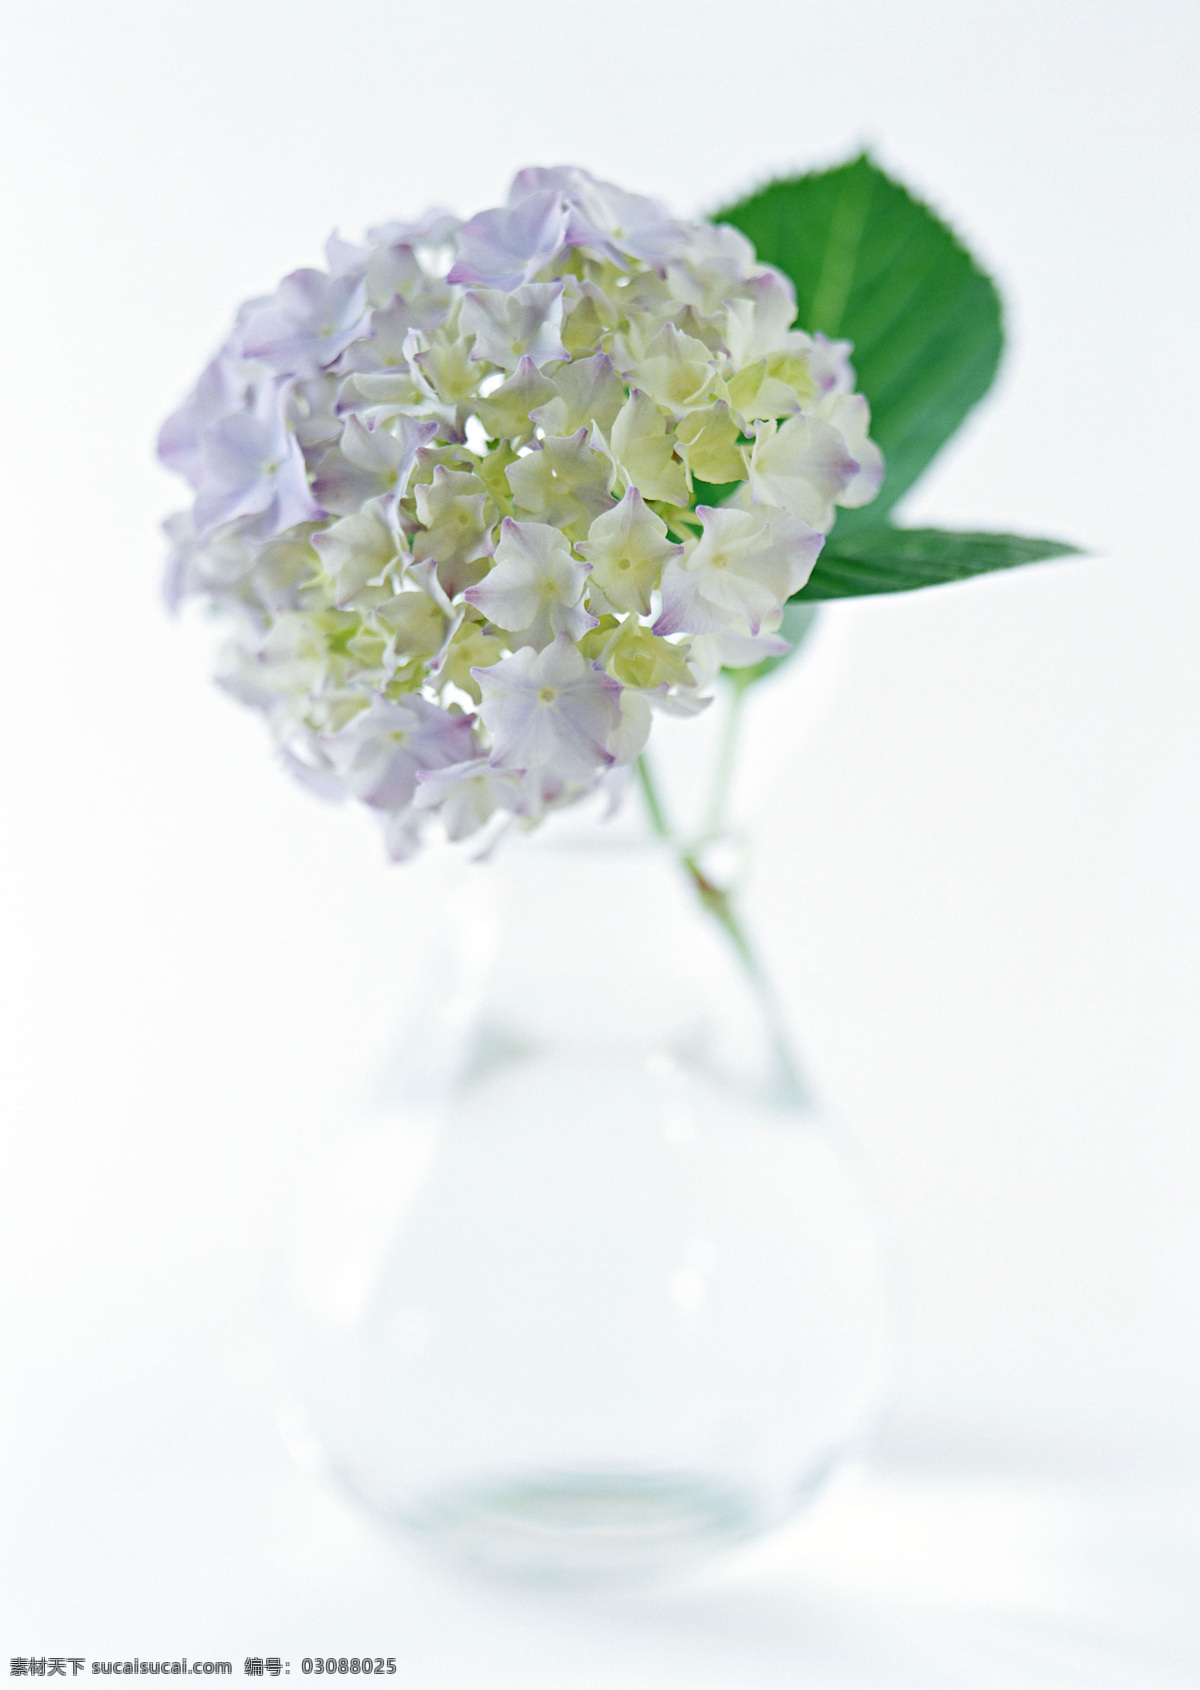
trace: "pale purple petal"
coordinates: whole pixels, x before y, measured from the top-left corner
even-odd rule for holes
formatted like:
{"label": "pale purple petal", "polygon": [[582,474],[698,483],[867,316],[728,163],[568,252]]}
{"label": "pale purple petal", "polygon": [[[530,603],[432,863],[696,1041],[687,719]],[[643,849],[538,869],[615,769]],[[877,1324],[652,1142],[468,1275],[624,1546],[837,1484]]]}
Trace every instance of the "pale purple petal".
{"label": "pale purple petal", "polygon": [[561,340],[563,313],[563,283],[557,283],[527,284],[510,291],[495,289],[470,290],[465,294],[460,322],[462,333],[476,336],[472,357],[492,362],[514,372],[526,356],[539,368],[551,361],[565,361],[570,357]]}
{"label": "pale purple petal", "polygon": [[506,517],[501,526],[501,538],[494,553],[495,562],[486,577],[463,594],[466,599],[484,612],[490,622],[512,634],[514,645],[533,645],[539,650],[564,633],[575,641],[598,623],[581,602],[590,566],[574,556],[564,535],[556,528],[540,523],[525,523]]}
{"label": "pale purple petal", "polygon": [[157,455],[165,465],[186,478],[194,488],[199,488],[205,476],[202,440],[205,430],[243,407],[251,385],[251,373],[246,366],[223,350],[206,367],[188,398],[163,424],[157,440]]}
{"label": "pale purple petal", "polygon": [[853,348],[853,343],[845,340],[831,341],[823,333],[817,332],[813,337],[813,348],[809,355],[810,368],[822,394],[852,393],[855,383],[855,373],[849,361]]}
{"label": "pale purple petal", "polygon": [[337,364],[340,373],[404,370],[408,364],[405,342],[411,330],[427,331],[437,326],[446,315],[447,299],[431,290],[428,294],[417,293],[412,300],[397,292],[387,305],[371,312],[369,334],[351,343]]}
{"label": "pale purple petal", "polygon": [[451,714],[414,693],[398,702],[380,700],[352,720],[339,734],[328,736],[324,746],[351,794],[377,810],[401,810],[413,800],[419,771],[446,767],[467,760],[477,753],[473,735],[474,716]]}
{"label": "pale purple petal", "polygon": [[365,280],[354,274],[333,277],[312,268],[294,271],[281,282],[273,301],[250,315],[242,330],[241,346],[244,356],[260,359],[280,376],[312,377],[334,362],[352,340],[367,332],[369,319]]}
{"label": "pale purple petal", "polygon": [[596,256],[607,257],[623,267],[626,256],[654,264],[663,260],[677,247],[686,233],[685,226],[672,218],[662,205],[648,198],[627,193],[575,166],[550,168],[529,168],[518,173],[510,187],[509,206],[519,207],[534,197],[558,193],[567,207],[567,224],[563,244],[588,250]]}
{"label": "pale purple petal", "polygon": [[211,426],[203,436],[204,478],[195,503],[194,518],[198,539],[204,544],[220,526],[237,519],[253,519],[252,530],[263,539],[323,513],[310,494],[302,451],[286,420],[286,392],[270,383],[259,392],[254,411],[242,411]]}
{"label": "pale purple petal", "polygon": [[385,848],[391,861],[399,863],[411,860],[421,846],[421,818],[411,810],[404,810],[386,814],[383,819],[383,829]]}
{"label": "pale purple petal", "polygon": [[516,772],[494,769],[483,756],[440,770],[426,770],[419,773],[415,804],[418,810],[437,810],[448,838],[455,842],[474,834],[500,809],[515,812],[520,807],[523,796],[521,777]]}
{"label": "pale purple petal", "polygon": [[404,246],[412,248],[441,248],[451,241],[462,226],[462,220],[446,208],[435,206],[426,211],[422,217],[410,222],[395,220],[368,228],[367,239],[377,246]]}
{"label": "pale purple petal", "polygon": [[565,633],[539,653],[527,646],[493,666],[472,670],[484,696],[480,714],[493,736],[492,765],[501,768],[544,771],[566,782],[588,778],[615,759],[607,744],[620,727],[620,684],[584,659]]}
{"label": "pale purple petal", "polygon": [[733,668],[753,666],[768,658],[786,656],[792,649],[791,643],[776,633],[761,633],[756,636],[727,632],[717,636],[719,654],[723,666]]}
{"label": "pale purple petal", "polygon": [[704,529],[703,538],[665,566],[662,582],[662,611],[652,630],[661,636],[682,632],[704,635],[732,631],[757,636],[788,599],[808,581],[825,536],[799,518],[779,508],[756,506],[748,510],[699,506],[697,512]]}
{"label": "pale purple petal", "polygon": [[512,290],[532,278],[559,255],[564,247],[569,215],[561,194],[552,189],[526,196],[515,206],[484,211],[464,225],[458,235],[458,258],[446,277],[450,282],[481,285]]}
{"label": "pale purple petal", "polygon": [[437,429],[436,423],[402,415],[369,429],[355,414],[347,420],[340,442],[328,450],[317,465],[313,477],[313,493],[325,509],[340,514],[353,514],[369,499],[385,495],[394,501],[403,497],[419,448],[432,439]]}

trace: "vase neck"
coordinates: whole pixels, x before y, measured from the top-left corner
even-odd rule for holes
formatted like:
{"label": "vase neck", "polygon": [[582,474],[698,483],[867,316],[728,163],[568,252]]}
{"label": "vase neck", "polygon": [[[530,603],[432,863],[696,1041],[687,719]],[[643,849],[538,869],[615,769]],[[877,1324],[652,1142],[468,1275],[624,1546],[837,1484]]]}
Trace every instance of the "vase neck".
{"label": "vase neck", "polygon": [[397,1069],[411,1097],[414,1078],[429,1095],[533,1050],[696,1069],[783,1107],[804,1105],[778,1012],[759,974],[698,898],[694,881],[669,845],[602,827],[509,840],[487,863],[464,861],[453,872],[430,956],[418,962],[428,983],[421,1016]]}

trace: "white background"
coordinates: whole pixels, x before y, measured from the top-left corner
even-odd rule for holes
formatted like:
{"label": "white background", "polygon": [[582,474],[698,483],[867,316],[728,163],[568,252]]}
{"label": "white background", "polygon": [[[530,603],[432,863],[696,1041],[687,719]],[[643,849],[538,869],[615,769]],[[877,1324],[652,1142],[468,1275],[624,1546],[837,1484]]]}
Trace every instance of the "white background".
{"label": "white background", "polygon": [[[423,1575],[276,1462],[252,1290],[288,1176],[344,1119],[388,1039],[421,902],[420,871],[389,868],[362,818],[318,805],[274,767],[257,723],[207,684],[211,630],[168,621],[157,597],[160,517],[182,501],[152,459],[152,438],[244,298],[319,255],[324,236],[443,202],[465,213],[499,200],[516,167],[569,161],[691,213],[713,208],[775,173],[840,160],[863,144],[950,219],[997,277],[1008,304],[1009,351],[996,390],[906,505],[907,519],[1068,536],[1095,555],[950,589],[831,610],[807,675],[781,679],[756,700],[743,802],[759,846],[751,901],[816,1078],[867,1151],[907,1262],[909,1355],[888,1442],[895,1452],[1039,1474],[1146,1472],[1170,1486],[1196,1461],[1200,1400],[1200,794],[1200,574],[1197,569],[1197,17],[1192,5],[1098,0],[691,4],[246,0],[9,3],[3,20],[0,145],[6,176],[3,366],[3,1158],[0,1331],[6,1423],[0,1649],[136,1652],[173,1617],[206,1615],[211,1653],[292,1648],[297,1614],[387,1615],[388,1653],[419,1619]],[[559,1624],[463,1596],[450,1642],[422,1633],[419,1684],[776,1683],[767,1663],[705,1678],[661,1639],[618,1669],[584,1634],[536,1652]],[[490,1667],[462,1652],[470,1624],[492,1625]]]}

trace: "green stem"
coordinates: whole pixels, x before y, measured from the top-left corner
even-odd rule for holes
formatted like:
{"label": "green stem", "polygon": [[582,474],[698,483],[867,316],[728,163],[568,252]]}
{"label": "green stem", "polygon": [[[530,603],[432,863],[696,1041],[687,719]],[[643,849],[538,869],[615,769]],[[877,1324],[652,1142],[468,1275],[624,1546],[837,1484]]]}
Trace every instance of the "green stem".
{"label": "green stem", "polygon": [[648,759],[644,752],[635,766],[653,833],[672,847],[704,910],[718,923],[730,943],[763,1014],[768,1030],[776,1069],[775,1090],[782,1103],[799,1107],[808,1097],[792,1056],[785,1022],[776,995],[761,960],[741,920],[728,889],[717,886],[704,872],[694,850],[680,844],[671,826]]}
{"label": "green stem", "polygon": [[644,751],[636,760],[635,767],[651,826],[657,837],[673,843],[673,835],[646,755]]}
{"label": "green stem", "polygon": [[723,831],[731,784],[740,726],[745,687],[729,678],[728,691],[728,705],[717,754],[707,813],[706,834],[715,837]]}

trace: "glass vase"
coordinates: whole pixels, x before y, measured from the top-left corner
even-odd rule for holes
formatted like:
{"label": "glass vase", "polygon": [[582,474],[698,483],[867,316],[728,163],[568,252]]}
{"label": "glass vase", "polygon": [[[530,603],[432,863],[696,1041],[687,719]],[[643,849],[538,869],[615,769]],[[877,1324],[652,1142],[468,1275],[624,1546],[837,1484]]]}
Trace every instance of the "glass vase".
{"label": "glass vase", "polygon": [[287,1266],[284,1316],[289,1438],[373,1511],[441,1551],[490,1571],[547,1582],[625,1579],[661,1572],[764,1532],[790,1516],[865,1439],[886,1373],[887,1298],[876,1224],[844,1145],[797,1080],[779,1017],[742,930],[722,919],[721,895],[699,866],[633,829],[563,821],[450,871],[432,954],[404,959],[425,993],[392,1068],[396,1084],[375,1121],[347,1139],[299,1223]]}

